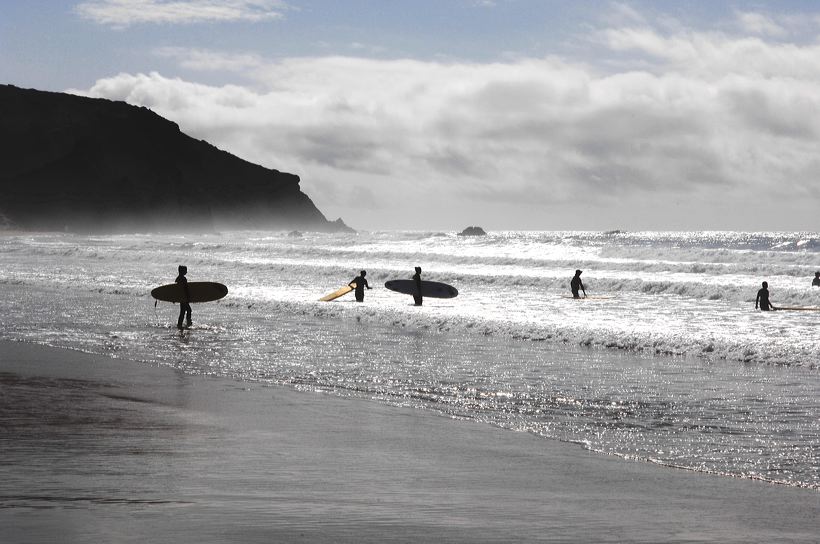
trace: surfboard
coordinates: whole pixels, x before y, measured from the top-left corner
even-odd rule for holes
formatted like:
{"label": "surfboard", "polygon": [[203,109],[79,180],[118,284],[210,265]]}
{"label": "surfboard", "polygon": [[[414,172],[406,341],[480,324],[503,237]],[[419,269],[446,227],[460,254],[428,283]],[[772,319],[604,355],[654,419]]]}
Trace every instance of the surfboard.
{"label": "surfboard", "polygon": [[776,307],[776,310],[781,311],[779,310],[794,311],[820,311],[820,307]]}
{"label": "surfboard", "polygon": [[609,300],[617,298],[613,296],[593,295],[585,297],[582,296],[577,299],[571,295],[561,295],[561,298],[564,298],[578,300]]}
{"label": "surfboard", "polygon": [[[193,303],[208,302],[220,299],[227,295],[228,289],[225,285],[213,282],[188,282],[188,289],[190,297],[188,302]],[[175,283],[161,286],[154,289],[151,292],[152,297],[162,301],[178,303],[184,301],[184,292],[181,285]]]}
{"label": "surfboard", "polygon": [[356,283],[352,283],[353,287],[347,285],[319,299],[321,301],[332,301],[354,290]]}
{"label": "surfboard", "polygon": [[[422,296],[432,298],[455,298],[458,294],[458,290],[454,287],[444,283],[431,281],[421,280]],[[407,279],[409,280],[392,280],[388,281],[384,284],[387,289],[397,292],[405,294],[413,295],[417,293],[415,280]]]}

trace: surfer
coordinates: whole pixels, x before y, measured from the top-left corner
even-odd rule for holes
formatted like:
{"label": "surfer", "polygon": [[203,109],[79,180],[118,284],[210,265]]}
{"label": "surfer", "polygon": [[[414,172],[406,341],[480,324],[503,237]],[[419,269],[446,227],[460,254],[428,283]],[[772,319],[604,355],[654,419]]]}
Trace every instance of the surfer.
{"label": "surfer", "polygon": [[423,299],[422,295],[421,276],[422,268],[416,265],[415,269],[415,273],[411,279],[415,282],[416,291],[413,295],[416,306],[422,306]]}
{"label": "surfer", "polygon": [[574,276],[571,281],[570,285],[573,298],[580,298],[579,289],[583,292],[585,298],[587,296],[582,282],[580,276],[583,272],[580,270],[576,270]]}
{"label": "surfer", "polygon": [[812,286],[820,287],[820,271],[816,271],[818,272],[815,272],[815,276],[812,282]]}
{"label": "surfer", "polygon": [[187,272],[187,267],[184,265],[179,265],[178,270],[179,274],[175,280],[175,283],[181,285],[185,295],[185,301],[180,302],[180,311],[177,326],[178,329],[183,329],[183,319],[186,318],[186,327],[190,328],[192,324],[191,314],[190,297],[188,290],[188,284],[186,276]]}
{"label": "surfer", "polygon": [[347,286],[351,287],[355,289],[355,298],[357,302],[363,302],[364,298],[364,288],[371,289],[371,288],[365,278],[366,274],[366,270],[361,270],[360,275],[353,279]]}
{"label": "surfer", "polygon": [[765,280],[762,284],[762,288],[758,291],[755,303],[755,309],[759,308],[763,311],[776,310],[776,308],[770,303],[769,296],[768,284]]}

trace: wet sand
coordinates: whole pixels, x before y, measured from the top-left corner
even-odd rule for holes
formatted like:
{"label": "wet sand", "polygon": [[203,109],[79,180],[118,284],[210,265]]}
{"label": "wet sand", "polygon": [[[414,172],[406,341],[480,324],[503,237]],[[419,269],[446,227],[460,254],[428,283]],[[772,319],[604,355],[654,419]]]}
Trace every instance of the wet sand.
{"label": "wet sand", "polygon": [[3,543],[44,542],[538,542],[820,542],[820,492],[677,470],[590,453],[577,446],[420,411],[387,406],[374,402],[190,375],[139,363],[20,343],[0,342],[0,524]]}

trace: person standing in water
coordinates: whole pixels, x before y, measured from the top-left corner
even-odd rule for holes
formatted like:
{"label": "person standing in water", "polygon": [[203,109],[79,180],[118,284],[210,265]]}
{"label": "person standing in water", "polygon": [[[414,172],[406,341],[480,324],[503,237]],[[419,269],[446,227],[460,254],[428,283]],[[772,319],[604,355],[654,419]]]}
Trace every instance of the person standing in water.
{"label": "person standing in water", "polygon": [[820,287],[820,271],[816,271],[818,272],[815,272],[815,276],[812,282],[812,286]]}
{"label": "person standing in water", "polygon": [[371,289],[371,288],[365,278],[366,274],[366,270],[361,270],[359,275],[347,285],[355,289],[354,295],[357,302],[363,302],[364,298],[364,288]]}
{"label": "person standing in water", "polygon": [[768,284],[765,280],[762,284],[762,288],[758,291],[755,303],[755,309],[760,308],[760,310],[765,311],[776,310],[776,308],[770,303],[769,296]]}
{"label": "person standing in water", "polygon": [[573,298],[580,298],[579,289],[583,292],[585,298],[587,296],[582,282],[580,276],[583,272],[580,270],[576,270],[575,275],[572,279],[570,285]]}
{"label": "person standing in water", "polygon": [[177,326],[178,329],[183,329],[183,319],[187,318],[186,321],[186,329],[192,326],[190,299],[186,275],[187,273],[187,267],[181,264],[178,268],[178,275],[174,282],[182,286],[184,294],[184,301],[180,302],[180,311]]}
{"label": "person standing in water", "polygon": [[415,283],[416,289],[416,293],[413,295],[416,306],[422,306],[423,300],[422,293],[421,276],[422,268],[416,265],[415,269],[415,273],[412,278]]}

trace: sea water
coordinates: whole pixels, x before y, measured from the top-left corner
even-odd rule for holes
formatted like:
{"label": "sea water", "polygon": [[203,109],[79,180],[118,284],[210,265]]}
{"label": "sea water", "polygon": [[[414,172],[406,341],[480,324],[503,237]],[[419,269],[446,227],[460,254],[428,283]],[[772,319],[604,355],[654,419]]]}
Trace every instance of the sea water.
{"label": "sea water", "polygon": [[[599,452],[669,466],[820,489],[820,311],[755,312],[754,299],[762,281],[768,281],[774,306],[820,307],[820,288],[810,286],[815,271],[820,269],[820,233],[647,232],[499,232],[480,237],[462,237],[450,232],[386,232],[290,236],[283,232],[233,232],[196,235],[150,235],[84,236],[68,234],[7,234],[0,237],[0,339],[27,341],[176,367],[187,372],[288,385],[423,409],[579,444]],[[151,300],[150,288],[174,281],[177,264],[188,265],[188,281],[219,281],[230,288],[223,301],[193,305],[194,328],[181,333],[175,329],[178,306]],[[423,307],[415,307],[411,297],[383,289],[384,281],[411,277],[414,265],[423,267],[423,278],[452,284],[460,290],[456,299],[425,299]],[[352,280],[364,268],[371,287],[360,305],[349,295],[328,304],[317,299]],[[588,300],[569,299],[569,279],[581,268]]]}

